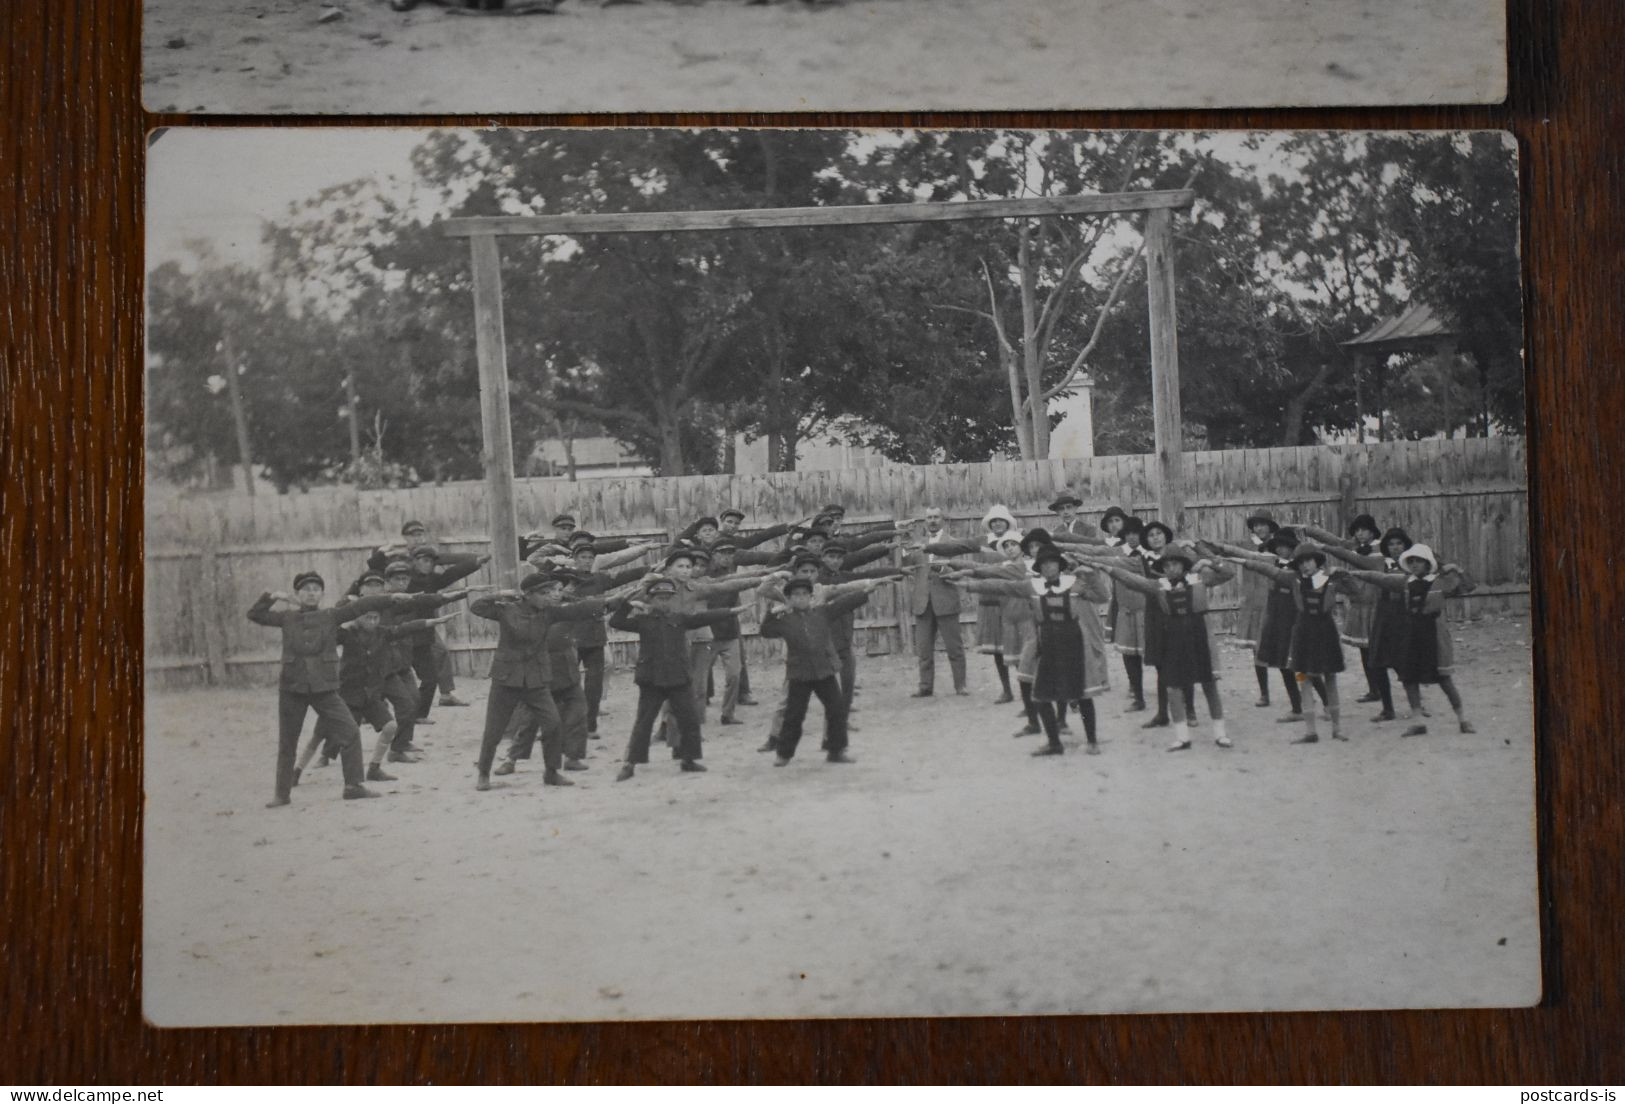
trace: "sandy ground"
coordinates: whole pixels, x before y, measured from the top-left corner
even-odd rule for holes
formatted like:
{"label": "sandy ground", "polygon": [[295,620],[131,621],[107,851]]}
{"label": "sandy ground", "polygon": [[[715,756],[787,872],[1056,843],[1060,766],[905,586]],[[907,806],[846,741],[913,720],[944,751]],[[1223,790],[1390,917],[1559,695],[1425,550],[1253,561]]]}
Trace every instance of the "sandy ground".
{"label": "sandy ground", "polygon": [[972,697],[911,702],[912,664],[895,656],[864,661],[851,767],[826,765],[815,752],[780,770],[757,752],[767,708],[746,709],[747,726],[707,729],[707,775],[682,775],[659,753],[631,784],[611,781],[632,704],[628,675],[614,677],[604,735],[574,790],[543,788],[538,764],[487,795],[472,790],[485,683],[464,686],[477,707],[439,711],[420,765],[397,765],[380,801],[342,802],[337,766],[309,771],[290,808],[266,810],[275,752],[269,691],[155,695],[148,705],[144,987],[146,1016],[159,1025],[322,1022],[784,1017],[1524,1005],[1540,997],[1533,825],[1533,752],[1526,623],[1488,620],[1458,629],[1463,688],[1479,734],[1460,735],[1436,692],[1432,735],[1407,740],[1356,705],[1349,743],[1290,746],[1295,729],[1252,705],[1255,688],[1244,652],[1222,645],[1235,748],[1164,752],[1165,732],[1142,733],[1119,685],[1103,702],[1103,755],[1033,759],[1010,706],[994,706],[990,660],[972,661]]}
{"label": "sandy ground", "polygon": [[566,0],[557,15],[511,18],[456,15],[434,5],[396,14],[381,0],[334,0],[344,18],[322,24],[317,0],[145,0],[144,101],[149,110],[230,113],[317,113],[906,110],[1264,106],[1499,101],[1505,94],[1505,0],[1431,0],[1423,5],[1376,0],[907,0],[854,0],[841,7],[746,6],[736,0],[599,7],[589,0]]}

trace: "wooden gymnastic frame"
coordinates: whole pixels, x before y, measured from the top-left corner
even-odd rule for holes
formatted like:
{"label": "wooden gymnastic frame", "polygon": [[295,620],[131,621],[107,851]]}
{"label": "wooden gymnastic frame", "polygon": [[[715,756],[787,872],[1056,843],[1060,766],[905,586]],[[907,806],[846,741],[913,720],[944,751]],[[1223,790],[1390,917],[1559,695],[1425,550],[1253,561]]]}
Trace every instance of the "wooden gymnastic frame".
{"label": "wooden gymnastic frame", "polygon": [[498,237],[506,236],[577,236],[593,234],[658,233],[899,224],[966,220],[1108,215],[1144,211],[1158,503],[1160,516],[1178,532],[1184,509],[1175,278],[1170,211],[1190,207],[1195,193],[1184,189],[971,201],[703,211],[598,213],[450,218],[439,224],[445,236],[469,238],[492,551],[495,575],[500,584],[513,586],[518,580],[518,528],[514,496],[514,465]]}

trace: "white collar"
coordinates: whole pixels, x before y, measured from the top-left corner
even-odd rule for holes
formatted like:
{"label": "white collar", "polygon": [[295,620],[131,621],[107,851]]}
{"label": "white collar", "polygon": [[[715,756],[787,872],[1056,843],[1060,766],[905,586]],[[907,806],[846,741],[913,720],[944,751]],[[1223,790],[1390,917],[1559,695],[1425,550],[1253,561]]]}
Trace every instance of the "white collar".
{"label": "white collar", "polygon": [[[1183,577],[1183,582],[1189,587],[1194,587],[1202,582],[1201,575],[1194,573],[1189,573]],[[1163,590],[1168,591],[1173,589],[1173,582],[1165,577],[1158,581],[1160,586]]]}
{"label": "white collar", "polygon": [[1070,590],[1075,581],[1075,577],[1064,573],[1056,579],[1053,591],[1049,586],[1047,581],[1041,576],[1036,576],[1030,581],[1035,594],[1040,596],[1050,593],[1061,593]]}
{"label": "white collar", "polygon": [[1121,544],[1122,539],[1120,536],[1108,535],[1105,539],[1105,545],[1112,547],[1116,547]]}
{"label": "white collar", "polygon": [[1255,547],[1262,547],[1265,541],[1254,534],[1249,533],[1249,539],[1251,540]]}
{"label": "white collar", "polygon": [[1318,571],[1313,575],[1308,577],[1314,590],[1318,590],[1323,589],[1329,580],[1330,576],[1325,571]]}

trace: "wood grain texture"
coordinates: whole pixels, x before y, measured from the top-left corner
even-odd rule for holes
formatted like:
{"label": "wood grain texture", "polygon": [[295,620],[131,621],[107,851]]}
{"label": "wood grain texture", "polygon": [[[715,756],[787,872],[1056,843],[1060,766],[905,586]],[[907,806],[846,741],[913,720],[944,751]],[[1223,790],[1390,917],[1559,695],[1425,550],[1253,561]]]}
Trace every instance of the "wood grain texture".
{"label": "wood grain texture", "polygon": [[[128,0],[0,3],[0,351],[1,541],[12,579],[0,596],[0,920],[0,1082],[49,1083],[600,1081],[1368,1081],[1617,1082],[1625,1077],[1625,894],[1625,685],[1618,676],[1625,631],[1616,534],[1624,523],[1625,335],[1621,202],[1625,184],[1625,88],[1617,68],[1625,5],[1587,0],[1511,0],[1511,101],[1472,109],[1111,113],[1048,115],[523,117],[521,123],[1012,125],[1035,127],[1510,127],[1522,147],[1536,591],[1540,813],[1547,993],[1541,1008],[1508,1011],[1014,1019],[155,1031],[140,1020],[141,732],[141,197],[144,128],[195,120],[144,117],[139,107],[138,6]],[[474,117],[377,121],[483,123]]]}

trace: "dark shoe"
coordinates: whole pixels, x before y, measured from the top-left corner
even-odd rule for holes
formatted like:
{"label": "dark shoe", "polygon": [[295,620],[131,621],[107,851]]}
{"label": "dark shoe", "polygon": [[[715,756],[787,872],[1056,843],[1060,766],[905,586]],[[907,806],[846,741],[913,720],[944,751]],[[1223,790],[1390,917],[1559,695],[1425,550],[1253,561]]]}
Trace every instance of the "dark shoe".
{"label": "dark shoe", "polygon": [[1020,738],[1026,736],[1041,734],[1042,730],[1040,725],[1029,723],[1021,729],[1012,734],[1013,738]]}
{"label": "dark shoe", "polygon": [[477,791],[489,791],[492,787],[489,774],[482,772],[478,775],[476,786]]}
{"label": "dark shoe", "polygon": [[378,792],[370,790],[359,784],[345,786],[342,797],[346,800],[377,798],[381,796]]}
{"label": "dark shoe", "polygon": [[1402,737],[1411,737],[1425,735],[1428,731],[1427,725],[1418,723],[1410,726],[1402,733]]}
{"label": "dark shoe", "polygon": [[397,780],[396,776],[391,775],[384,772],[379,764],[373,763],[369,765],[366,775],[366,780],[380,782],[391,782]]}
{"label": "dark shoe", "polygon": [[1295,723],[1302,722],[1305,718],[1303,712],[1290,712],[1277,718],[1277,723]]}
{"label": "dark shoe", "polygon": [[569,787],[575,784],[571,781],[563,777],[561,773],[555,770],[549,770],[544,772],[543,781],[545,785],[561,787]]}
{"label": "dark shoe", "polygon": [[1030,753],[1034,757],[1054,756],[1064,754],[1064,746],[1058,743],[1053,744],[1048,744]]}
{"label": "dark shoe", "polygon": [[1460,732],[1464,734],[1476,734],[1476,729],[1470,721],[1462,720],[1459,727]]}
{"label": "dark shoe", "polygon": [[1271,700],[1266,695],[1265,697],[1261,697],[1255,701],[1255,707],[1260,708],[1269,708],[1271,704]]}
{"label": "dark shoe", "polygon": [[443,707],[468,707],[470,703],[457,697],[454,693],[447,693],[439,696],[438,701],[439,705]]}
{"label": "dark shoe", "polygon": [[719,724],[724,726],[741,725],[745,722],[730,717],[720,718]]}
{"label": "dark shoe", "polygon": [[1146,702],[1142,699],[1134,699],[1125,711],[1127,713],[1132,713],[1144,711],[1148,708]]}
{"label": "dark shoe", "polygon": [[1015,700],[1012,694],[1009,690],[1004,690],[998,698],[996,698],[994,704],[1006,704]]}
{"label": "dark shoe", "polygon": [[330,766],[333,760],[329,757],[323,754],[317,761],[317,765],[318,769]]}
{"label": "dark shoe", "polygon": [[913,698],[925,698],[934,696],[934,691],[929,689],[920,689],[909,695]]}
{"label": "dark shoe", "polygon": [[620,782],[632,779],[636,773],[633,764],[625,763],[617,774],[615,781]]}
{"label": "dark shoe", "polygon": [[1072,730],[1065,720],[1058,722],[1057,728],[1058,732],[1071,734]]}
{"label": "dark shoe", "polygon": [[758,700],[752,697],[742,696],[737,699],[738,705],[755,706],[761,704]]}
{"label": "dark shoe", "polygon": [[302,772],[302,768],[296,767],[293,772],[291,780],[291,786],[297,787],[300,783]]}
{"label": "dark shoe", "polygon": [[416,763],[421,761],[419,757],[405,752],[392,750],[386,754],[387,761],[394,763]]}
{"label": "dark shoe", "polygon": [[1357,703],[1366,704],[1377,702],[1382,700],[1380,695],[1369,692],[1355,699]]}
{"label": "dark shoe", "polygon": [[277,795],[273,800],[266,804],[265,808],[274,808],[284,806],[291,804],[291,798],[286,795]]}
{"label": "dark shoe", "polygon": [[512,760],[505,760],[497,766],[494,773],[499,776],[505,776],[514,774],[516,769],[516,763]]}
{"label": "dark shoe", "polygon": [[691,760],[682,760],[680,766],[680,771],[688,773],[704,773],[708,769],[701,763]]}
{"label": "dark shoe", "polygon": [[1169,718],[1163,714],[1157,714],[1147,721],[1141,724],[1141,729],[1148,729],[1162,727],[1167,727],[1170,723]]}
{"label": "dark shoe", "polygon": [[563,764],[563,770],[575,772],[584,771],[589,769],[588,765],[580,759],[570,758],[566,758]]}
{"label": "dark shoe", "polygon": [[1334,729],[1330,737],[1335,741],[1348,742],[1348,737],[1339,730]]}
{"label": "dark shoe", "polygon": [[1315,733],[1305,733],[1289,742],[1293,744],[1309,744],[1318,743],[1318,735]]}
{"label": "dark shoe", "polygon": [[855,763],[856,760],[843,751],[830,752],[826,757],[826,761],[830,763],[845,764]]}
{"label": "dark shoe", "polygon": [[1371,718],[1373,723],[1385,723],[1396,719],[1396,715],[1393,711],[1384,710]]}
{"label": "dark shoe", "polygon": [[774,740],[770,739],[756,749],[760,753],[771,752],[776,750],[776,744]]}
{"label": "dark shoe", "polygon": [[969,696],[969,690],[964,687],[956,687],[954,691],[956,696]]}
{"label": "dark shoe", "polygon": [[773,765],[775,767],[783,767],[789,764],[791,760],[787,757],[780,755],[775,758]]}

